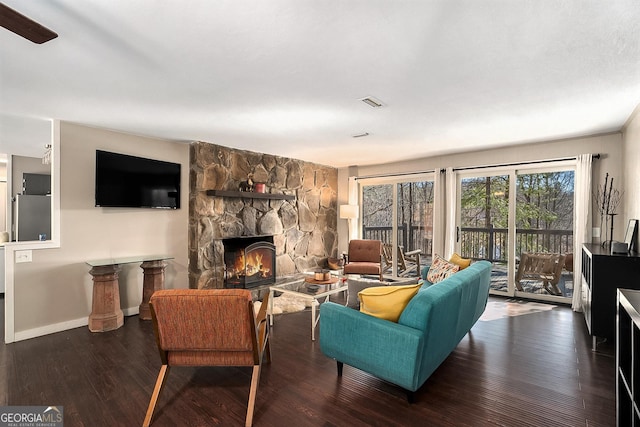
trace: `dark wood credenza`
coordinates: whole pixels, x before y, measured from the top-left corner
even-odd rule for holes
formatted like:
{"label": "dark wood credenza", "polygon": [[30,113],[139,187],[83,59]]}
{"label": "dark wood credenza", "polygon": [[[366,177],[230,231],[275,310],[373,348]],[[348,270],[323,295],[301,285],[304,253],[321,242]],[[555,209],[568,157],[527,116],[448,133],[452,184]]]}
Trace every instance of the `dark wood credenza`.
{"label": "dark wood credenza", "polygon": [[597,244],[585,244],[583,248],[582,265],[582,304],[584,316],[588,330],[593,339],[592,348],[596,350],[597,338],[603,338],[611,341],[615,341],[616,331],[617,288],[634,289],[640,289],[640,254],[636,253],[626,254],[611,254],[609,249]]}

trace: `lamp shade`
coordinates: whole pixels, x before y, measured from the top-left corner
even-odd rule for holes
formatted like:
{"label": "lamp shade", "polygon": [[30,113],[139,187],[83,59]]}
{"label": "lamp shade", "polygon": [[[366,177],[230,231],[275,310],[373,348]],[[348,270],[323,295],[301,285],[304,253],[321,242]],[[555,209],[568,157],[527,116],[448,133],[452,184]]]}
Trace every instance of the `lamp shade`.
{"label": "lamp shade", "polygon": [[343,219],[354,219],[359,217],[359,206],[357,205],[340,205],[340,218]]}

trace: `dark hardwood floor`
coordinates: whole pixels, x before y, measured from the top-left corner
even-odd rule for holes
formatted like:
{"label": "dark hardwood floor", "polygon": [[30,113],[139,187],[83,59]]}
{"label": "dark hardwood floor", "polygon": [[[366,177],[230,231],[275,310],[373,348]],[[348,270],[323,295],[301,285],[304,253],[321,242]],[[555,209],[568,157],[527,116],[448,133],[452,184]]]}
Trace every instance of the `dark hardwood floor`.
{"label": "dark hardwood floor", "polygon": [[[272,333],[273,363],[264,366],[258,392],[254,421],[255,426],[535,426],[611,426],[615,424],[615,352],[611,343],[604,343],[593,353],[582,316],[564,306],[550,311],[478,323],[416,394],[415,404],[408,404],[402,390],[346,365],[342,379],[336,376],[336,363],[322,355],[318,343],[310,340],[310,311],[277,316]],[[0,405],[63,405],[66,426],[136,426],[142,423],[160,365],[151,323],[133,316],[126,318],[123,328],[108,333],[92,333],[85,327],[21,342],[0,346]],[[231,426],[244,424],[251,372],[249,368],[173,368],[157,406],[154,426]]]}

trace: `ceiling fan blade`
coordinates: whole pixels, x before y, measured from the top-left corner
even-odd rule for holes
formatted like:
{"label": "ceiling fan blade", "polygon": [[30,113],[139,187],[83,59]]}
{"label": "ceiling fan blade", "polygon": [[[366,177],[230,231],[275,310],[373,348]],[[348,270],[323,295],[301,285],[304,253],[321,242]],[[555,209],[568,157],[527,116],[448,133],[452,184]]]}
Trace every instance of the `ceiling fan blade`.
{"label": "ceiling fan blade", "polygon": [[58,34],[43,26],[27,17],[12,9],[0,2],[0,26],[5,28],[37,44],[41,44],[56,38]]}

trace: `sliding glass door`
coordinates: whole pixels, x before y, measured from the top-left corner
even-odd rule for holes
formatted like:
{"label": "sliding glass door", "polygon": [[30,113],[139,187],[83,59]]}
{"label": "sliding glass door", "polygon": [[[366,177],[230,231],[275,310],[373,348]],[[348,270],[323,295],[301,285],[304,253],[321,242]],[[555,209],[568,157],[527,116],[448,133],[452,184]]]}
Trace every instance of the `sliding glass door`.
{"label": "sliding glass door", "polygon": [[518,264],[514,281],[515,290],[529,297],[538,296],[553,297],[569,300],[573,295],[573,247],[574,203],[574,170],[553,170],[544,172],[530,171],[518,173],[516,183],[516,231],[515,254]]}
{"label": "sliding glass door", "polygon": [[422,266],[430,264],[433,239],[433,214],[434,188],[433,175],[413,175],[410,180],[405,177],[390,177],[359,180],[361,193],[362,219],[361,237],[367,239],[380,239],[384,246],[383,262],[385,269],[385,275],[392,277],[404,277],[417,276]]}
{"label": "sliding glass door", "polygon": [[509,202],[511,174],[502,172],[493,174],[472,174],[460,175],[458,186],[459,190],[458,207],[457,250],[463,258],[488,260],[493,263],[491,289],[496,293],[509,295],[509,244],[508,240],[509,222]]}
{"label": "sliding glass door", "polygon": [[573,165],[563,164],[551,168],[529,166],[525,169],[480,170],[458,174],[457,240],[456,249],[463,257],[488,260],[493,263],[491,293],[496,294],[565,302],[570,302],[573,292],[573,266],[574,170]]}

